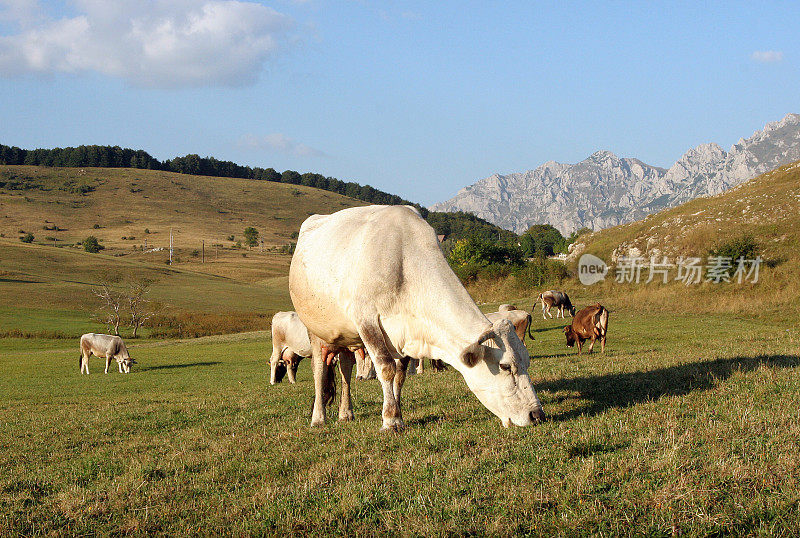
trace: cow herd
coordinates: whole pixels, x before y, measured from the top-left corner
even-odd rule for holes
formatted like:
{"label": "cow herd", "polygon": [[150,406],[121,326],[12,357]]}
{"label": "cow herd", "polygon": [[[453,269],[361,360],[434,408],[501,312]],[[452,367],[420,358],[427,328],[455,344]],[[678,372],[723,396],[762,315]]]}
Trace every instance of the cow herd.
{"label": "cow herd", "polygon": [[[293,384],[300,359],[308,357],[312,362],[315,394],[311,425],[322,425],[326,420],[326,408],[336,393],[335,369],[342,381],[338,420],[353,420],[350,384],[354,365],[358,379],[378,378],[383,392],[382,430],[402,430],[401,395],[406,376],[427,358],[436,367],[451,366],[460,373],[477,399],[505,425],[525,426],[542,421],[545,415],[528,373],[530,357],[524,342],[526,334],[531,338],[531,313],[506,304],[490,315],[481,312],[445,260],[434,231],[411,206],[368,206],[345,209],[329,215],[312,215],[302,223],[289,272],[289,292],[296,311],[276,313],[272,322],[272,353],[270,359],[270,384],[278,383],[285,374]],[[590,340],[589,352],[598,338],[604,352],[609,311],[597,303],[576,313],[566,293],[548,290],[538,296],[544,317],[563,316],[565,310],[574,317],[564,329],[568,347],[577,344],[579,354],[585,341]],[[81,372],[88,373],[88,355],[106,358],[106,373],[112,360],[117,360],[120,372],[129,372],[132,361],[120,337],[88,334],[81,337]]]}

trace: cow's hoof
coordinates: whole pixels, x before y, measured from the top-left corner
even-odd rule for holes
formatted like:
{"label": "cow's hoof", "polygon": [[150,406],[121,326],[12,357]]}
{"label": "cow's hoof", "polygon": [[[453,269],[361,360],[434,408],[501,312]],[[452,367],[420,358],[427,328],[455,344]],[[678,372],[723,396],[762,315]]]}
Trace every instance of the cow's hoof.
{"label": "cow's hoof", "polygon": [[349,422],[354,420],[354,414],[352,411],[347,411],[349,412],[342,414],[341,412],[338,420],[341,422]]}
{"label": "cow's hoof", "polygon": [[318,419],[312,418],[311,423],[310,422],[311,427],[321,427],[325,425],[325,420],[324,418]]}
{"label": "cow's hoof", "polygon": [[402,420],[396,420],[388,424],[385,422],[381,429],[381,431],[393,433],[401,433],[405,429],[405,425]]}

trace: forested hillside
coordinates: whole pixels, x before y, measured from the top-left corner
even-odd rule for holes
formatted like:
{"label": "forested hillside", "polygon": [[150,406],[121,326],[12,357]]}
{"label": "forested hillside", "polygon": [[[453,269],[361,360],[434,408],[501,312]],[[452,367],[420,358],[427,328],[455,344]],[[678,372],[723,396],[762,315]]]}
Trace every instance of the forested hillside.
{"label": "forested hillside", "polygon": [[95,145],[61,148],[28,150],[0,144],[0,165],[19,165],[76,168],[83,167],[147,169],[199,176],[249,179],[306,186],[324,190],[373,204],[396,205],[414,205],[441,235],[460,237],[476,234],[485,238],[495,237],[510,239],[514,234],[473,215],[462,212],[431,212],[418,204],[367,185],[362,185],[311,172],[301,174],[292,170],[286,170],[281,173],[272,168],[243,166],[229,161],[221,161],[212,157],[201,157],[195,153],[161,162],[143,150],[136,150],[114,146],[103,146]]}

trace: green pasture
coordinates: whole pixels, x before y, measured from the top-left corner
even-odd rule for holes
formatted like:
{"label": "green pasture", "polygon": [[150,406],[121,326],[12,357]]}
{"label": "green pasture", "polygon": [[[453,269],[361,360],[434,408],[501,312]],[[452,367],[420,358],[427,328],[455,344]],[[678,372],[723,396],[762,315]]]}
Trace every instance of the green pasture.
{"label": "green pasture", "polygon": [[312,429],[308,426],[313,390],[308,360],[301,364],[297,384],[269,386],[266,360],[270,351],[268,332],[161,342],[140,339],[129,346],[138,363],[130,375],[102,374],[104,360],[90,359],[91,376],[79,376],[77,341],[5,338],[0,345],[0,534],[108,534],[485,535],[797,535],[800,531],[800,334],[795,323],[742,317],[612,312],[607,354],[578,355],[563,345],[562,323],[534,317],[535,342],[527,342],[532,356],[530,373],[550,420],[532,428],[506,429],[478,402],[454,370],[409,377],[404,394],[405,431],[398,435],[379,432],[381,393],[378,381],[354,381],[355,421]]}

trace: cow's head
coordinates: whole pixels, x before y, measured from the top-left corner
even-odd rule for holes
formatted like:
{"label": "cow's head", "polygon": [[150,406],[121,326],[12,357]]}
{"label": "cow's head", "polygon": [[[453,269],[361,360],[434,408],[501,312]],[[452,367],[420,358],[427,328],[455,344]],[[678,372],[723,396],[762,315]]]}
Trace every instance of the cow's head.
{"label": "cow's head", "polygon": [[573,347],[577,339],[577,335],[571,325],[564,326],[564,331],[566,338],[566,345],[569,347]]}
{"label": "cow's head", "polygon": [[270,383],[272,384],[280,383],[287,374],[287,365],[284,360],[280,359],[277,363],[273,371],[273,378]]}
{"label": "cow's head", "polygon": [[574,317],[576,312],[576,308],[570,304],[568,308],[568,311],[571,316]]}
{"label": "cow's head", "polygon": [[516,334],[513,325],[507,320],[502,319],[494,323],[492,327],[481,335],[478,340],[462,351],[460,359],[467,368],[459,368],[471,390],[490,411],[500,418],[504,426],[508,427],[512,423],[519,426],[524,426],[544,420],[544,412],[530,380],[528,370],[530,359],[527,349]]}
{"label": "cow's head", "polygon": [[132,365],[137,363],[136,360],[130,357],[126,357],[122,358],[118,357],[117,361],[121,366],[124,373],[130,373]]}

